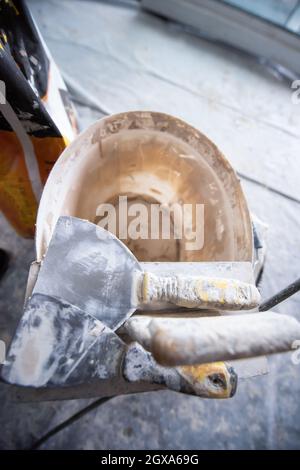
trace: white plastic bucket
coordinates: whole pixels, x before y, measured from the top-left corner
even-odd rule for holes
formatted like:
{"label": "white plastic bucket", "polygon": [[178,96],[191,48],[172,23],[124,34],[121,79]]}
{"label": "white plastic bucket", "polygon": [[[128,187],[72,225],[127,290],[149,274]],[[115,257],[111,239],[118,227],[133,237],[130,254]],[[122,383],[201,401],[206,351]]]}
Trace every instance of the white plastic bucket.
{"label": "white plastic bucket", "polygon": [[162,113],[137,111],[113,115],[97,121],[75,139],[63,152],[54,167],[47,181],[40,203],[37,220],[36,235],[37,262],[41,260],[46,252],[58,217],[62,215],[71,215],[97,223],[97,208],[100,204],[109,202],[117,205],[119,195],[126,195],[130,201],[142,201],[146,204],[156,203],[169,205],[175,202],[182,204],[204,204],[204,243],[201,250],[187,251],[179,240],[124,240],[140,261],[253,261],[253,245],[252,226],[247,204],[238,179],[230,164],[216,146],[204,135],[181,120]]}

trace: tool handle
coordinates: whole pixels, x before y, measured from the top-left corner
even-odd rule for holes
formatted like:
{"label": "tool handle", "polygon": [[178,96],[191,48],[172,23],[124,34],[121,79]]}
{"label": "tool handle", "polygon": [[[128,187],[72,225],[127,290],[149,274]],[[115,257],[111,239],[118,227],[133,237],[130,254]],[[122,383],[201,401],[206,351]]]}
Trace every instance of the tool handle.
{"label": "tool handle", "polygon": [[146,271],[143,275],[141,298],[143,303],[148,304],[155,302],[169,302],[183,307],[192,308],[218,309],[225,310],[247,310],[252,309],[258,306],[260,301],[260,295],[257,289],[254,285],[233,279],[208,277],[204,276],[185,276],[181,275],[167,276],[157,276]]}
{"label": "tool handle", "polygon": [[166,321],[153,319],[148,328],[150,332],[150,349],[156,361],[164,366],[171,367],[183,365],[204,364],[219,361],[229,361],[238,359],[255,357],[288,351],[297,348],[296,343],[300,336],[300,323],[294,318],[290,316],[268,312],[259,313],[255,313],[196,318],[187,320],[183,318],[173,318]]}
{"label": "tool handle", "polygon": [[154,360],[152,355],[136,342],[128,344],[126,353],[123,360],[123,375],[128,382],[148,382],[153,388],[153,384],[157,384],[161,388],[166,387],[172,390],[207,398],[229,398],[233,396],[236,390],[237,382],[237,376],[233,368],[222,362],[201,365],[180,367],[176,368],[164,367],[160,365]]}

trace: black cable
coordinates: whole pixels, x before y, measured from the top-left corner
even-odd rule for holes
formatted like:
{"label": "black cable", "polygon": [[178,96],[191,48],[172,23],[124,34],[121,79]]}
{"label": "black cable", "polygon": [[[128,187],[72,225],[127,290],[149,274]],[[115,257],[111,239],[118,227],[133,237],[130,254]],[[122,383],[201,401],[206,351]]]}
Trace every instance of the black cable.
{"label": "black cable", "polygon": [[268,190],[285,198],[289,200],[297,203],[300,204],[300,199],[299,199],[281,191],[276,189],[261,182],[260,181],[248,176],[243,173],[239,172],[237,172],[238,176],[245,180],[260,186],[263,188]]}
{"label": "black cable", "polygon": [[0,280],[8,269],[9,261],[9,256],[7,252],[2,249],[0,249]]}
{"label": "black cable", "polygon": [[300,278],[298,279],[276,294],[268,299],[260,305],[259,310],[260,311],[266,311],[270,309],[280,303],[300,290]]}
{"label": "black cable", "polygon": [[70,417],[52,429],[35,442],[28,450],[35,450],[37,449],[50,438],[58,433],[68,426],[72,424],[76,421],[83,417],[84,415],[113,398],[114,397],[104,397],[93,402],[87,406],[80,410]]}

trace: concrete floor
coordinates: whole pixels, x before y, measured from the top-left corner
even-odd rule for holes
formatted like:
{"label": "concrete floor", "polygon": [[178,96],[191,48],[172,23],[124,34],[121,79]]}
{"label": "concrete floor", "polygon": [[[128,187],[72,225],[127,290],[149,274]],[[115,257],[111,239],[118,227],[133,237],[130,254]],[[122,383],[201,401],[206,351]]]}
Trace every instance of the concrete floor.
{"label": "concrete floor", "polygon": [[[300,204],[266,189],[265,184],[299,199],[300,173],[300,106],[292,104],[290,84],[279,82],[253,60],[185,33],[177,26],[133,8],[117,7],[94,1],[45,1],[29,0],[29,5],[42,34],[62,72],[83,87],[107,114],[132,109],[151,109],[176,115],[186,120],[206,134],[220,147],[234,167],[260,184],[241,180],[251,210],[269,225],[268,255],[261,287],[264,299],[298,277],[300,269]],[[300,365],[293,365],[290,354],[270,358],[270,373],[266,376],[240,382],[236,397],[227,401],[205,400],[165,391],[115,398],[89,414],[45,443],[43,449],[282,449],[300,448]],[[41,435],[90,401],[84,400],[27,404],[11,403],[8,386],[1,384],[0,448],[27,448]],[[0,216],[0,246],[10,251],[12,258],[9,270],[0,284],[0,337],[8,342],[20,317],[29,263],[34,259],[33,241],[22,240],[13,232],[4,219]],[[274,310],[300,318],[300,295],[295,295]],[[77,105],[81,124],[84,128],[103,114],[86,106]]]}

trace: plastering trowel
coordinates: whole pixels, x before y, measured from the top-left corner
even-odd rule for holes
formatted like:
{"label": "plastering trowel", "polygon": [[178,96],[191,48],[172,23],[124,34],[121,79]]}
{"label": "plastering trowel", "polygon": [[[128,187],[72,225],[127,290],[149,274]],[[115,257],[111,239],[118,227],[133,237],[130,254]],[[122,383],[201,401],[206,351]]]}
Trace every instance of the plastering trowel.
{"label": "plastering trowel", "polygon": [[[157,359],[163,364],[178,366],[208,362],[227,358],[234,359],[291,349],[293,340],[300,335],[300,324],[296,321],[289,323],[286,316],[274,316],[267,314],[225,316],[220,318],[214,309],[233,310],[251,309],[259,304],[259,293],[253,284],[235,280],[230,275],[234,270],[234,263],[220,263],[219,277],[204,275],[202,263],[173,263],[173,274],[167,276],[153,273],[164,273],[164,267],[155,262],[156,268],[145,272],[144,265],[150,267],[151,263],[140,264],[121,241],[104,229],[84,220],[66,216],[59,219],[32,293],[12,344],[1,376],[10,383],[36,387],[70,386],[120,377],[133,382],[146,381],[202,396],[209,396],[207,385],[198,369],[161,367],[145,349],[154,350]],[[142,316],[130,317],[140,307],[153,306],[159,311],[172,304],[193,308],[193,314],[201,318],[188,319],[191,309],[180,310],[179,316],[165,321],[159,317],[150,329],[136,327]],[[223,364],[221,392],[234,393],[234,374],[232,369]],[[144,348],[135,343],[126,344],[115,332],[122,324],[133,339],[143,344]],[[253,339],[256,319],[258,329],[262,328],[261,334]],[[193,331],[185,332],[185,316]],[[187,276],[188,267],[191,274]]]}

